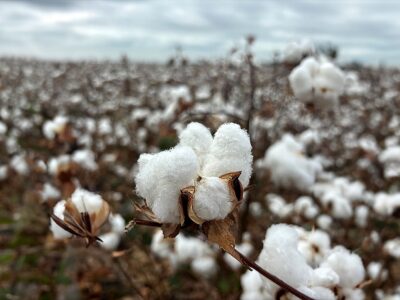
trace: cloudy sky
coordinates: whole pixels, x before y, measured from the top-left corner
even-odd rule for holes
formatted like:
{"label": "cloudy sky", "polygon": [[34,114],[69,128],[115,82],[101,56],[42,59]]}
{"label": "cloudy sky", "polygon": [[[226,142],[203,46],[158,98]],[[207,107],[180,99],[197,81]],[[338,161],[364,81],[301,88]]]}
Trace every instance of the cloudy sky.
{"label": "cloudy sky", "polygon": [[280,50],[290,41],[308,38],[318,43],[332,42],[340,47],[340,57],[342,61],[356,60],[372,64],[381,63],[400,65],[400,1],[394,0],[327,0],[323,1],[285,0],[116,0],[0,0],[0,55],[30,56],[34,57],[79,59],[84,58],[117,58],[124,53],[134,60],[162,61],[174,53],[174,49],[179,45],[188,56],[194,58],[205,58],[222,57],[229,49],[242,41],[244,36],[252,32],[257,38],[255,49],[257,57],[262,60],[270,59],[274,50]]}

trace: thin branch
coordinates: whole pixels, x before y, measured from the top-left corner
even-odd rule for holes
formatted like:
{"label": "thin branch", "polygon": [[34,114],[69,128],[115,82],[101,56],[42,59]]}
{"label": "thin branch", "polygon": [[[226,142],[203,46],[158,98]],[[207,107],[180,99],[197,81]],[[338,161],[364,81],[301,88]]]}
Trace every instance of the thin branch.
{"label": "thin branch", "polygon": [[135,225],[142,225],[152,227],[160,227],[161,229],[162,224],[158,222],[148,220],[136,219],[132,219],[125,227],[125,232],[127,232],[131,230]]}
{"label": "thin branch", "polygon": [[302,300],[316,300],[313,298],[309,297],[287,283],[276,276],[270,273],[264,269],[256,263],[248,258],[238,251],[236,249],[236,251],[240,256],[242,260],[248,267],[257,271],[257,272],[276,284],[286,291],[291,293],[297,297]]}

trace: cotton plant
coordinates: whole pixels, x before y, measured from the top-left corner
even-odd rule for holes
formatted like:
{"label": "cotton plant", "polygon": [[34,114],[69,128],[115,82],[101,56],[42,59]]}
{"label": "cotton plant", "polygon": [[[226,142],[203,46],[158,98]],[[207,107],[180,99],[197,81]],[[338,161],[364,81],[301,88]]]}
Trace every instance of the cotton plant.
{"label": "cotton plant", "polygon": [[322,171],[322,166],[320,162],[314,159],[306,157],[304,154],[304,146],[296,140],[295,137],[290,134],[286,134],[278,141],[268,148],[263,159],[257,162],[257,166],[261,168],[265,168],[270,171],[272,182],[277,186],[287,188],[295,188],[301,191],[308,191],[315,182],[318,176]]}
{"label": "cotton plant", "polygon": [[[278,224],[270,227],[267,232],[263,248],[258,258],[258,263],[265,268],[270,270],[279,277],[308,296],[317,299],[332,300],[339,299],[355,299],[360,300],[364,299],[364,294],[360,288],[365,278],[365,270],[360,257],[341,246],[331,247],[329,236],[322,231],[308,232],[297,226],[282,224]],[[298,299],[294,296],[287,294],[275,284],[267,279],[261,277],[258,273],[247,271],[241,278],[243,292],[240,299],[276,299],[284,296],[288,299]]]}
{"label": "cotton plant", "polygon": [[[243,197],[243,191],[249,183],[252,169],[252,159],[250,139],[247,133],[236,124],[228,123],[220,126],[213,137],[208,129],[199,123],[191,123],[179,134],[179,142],[176,147],[156,154],[142,154],[138,159],[139,169],[135,178],[136,184],[136,193],[145,199],[146,205],[142,206],[136,205],[137,210],[147,216],[150,220],[144,220],[134,219],[131,224],[138,224],[161,227],[165,238],[176,237],[180,231],[189,227],[203,232],[208,241],[218,245],[243,265],[254,268],[264,276],[276,281],[276,277],[244,256],[235,246],[235,238],[238,215],[238,209]],[[303,299],[313,299],[285,283],[279,282],[287,290]]]}
{"label": "cotton plant", "polygon": [[293,69],[293,70],[289,76],[289,82],[292,90],[296,98],[305,103],[312,103],[322,109],[331,109],[337,106],[339,97],[344,92],[345,80],[345,76],[341,69],[336,66],[331,62],[323,58],[318,58],[310,57],[303,60],[300,65]]}

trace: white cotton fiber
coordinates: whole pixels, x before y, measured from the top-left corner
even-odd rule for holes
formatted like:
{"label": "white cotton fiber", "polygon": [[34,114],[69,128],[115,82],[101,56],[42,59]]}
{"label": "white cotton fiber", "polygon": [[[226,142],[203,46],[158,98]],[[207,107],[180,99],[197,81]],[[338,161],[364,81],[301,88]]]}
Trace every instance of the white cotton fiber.
{"label": "white cotton fiber", "polygon": [[87,211],[89,214],[93,214],[98,212],[101,208],[103,204],[104,200],[102,199],[100,195],[96,194],[80,188],[79,188],[75,190],[71,196],[71,200],[78,210],[79,212],[83,212]]}
{"label": "white cotton fiber", "polygon": [[217,273],[218,269],[217,262],[216,264],[215,258],[214,258],[210,256],[203,256],[194,259],[191,264],[191,267],[194,272],[204,277],[205,278],[209,278],[213,276]]}
{"label": "white cotton fiber", "polygon": [[311,278],[312,272],[312,268],[307,263],[305,259],[297,249],[298,235],[295,229],[291,226],[283,224],[278,224],[270,227],[267,232],[264,242],[264,246],[258,260],[261,266],[270,272],[294,287],[304,286],[308,284]]}
{"label": "white cotton fiber", "polygon": [[395,210],[400,208],[400,193],[390,194],[388,194],[381,192],[377,194],[376,193],[374,204],[374,211],[384,216],[391,216]]}
{"label": "white cotton fiber", "polygon": [[125,232],[125,221],[121,215],[119,214],[110,214],[109,219],[109,221],[111,225],[111,231],[117,233],[121,235]]}
{"label": "white cotton fiber", "polygon": [[239,125],[232,123],[228,123],[221,125],[215,134],[203,168],[200,175],[207,176],[214,176],[218,177],[230,172],[241,171],[239,179],[245,188],[248,184],[251,176],[252,168],[252,160],[253,158],[251,152],[252,149],[249,136],[245,130],[241,129]]}
{"label": "white cotton fiber", "polygon": [[50,199],[57,199],[61,197],[61,194],[59,190],[49,183],[45,183],[41,192],[41,194],[43,201],[46,201]]}
{"label": "white cotton fiber", "polygon": [[287,188],[297,188],[298,190],[305,191],[309,190],[314,183],[318,174],[322,171],[322,167],[320,163],[315,160],[305,157],[302,153],[302,145],[297,142],[292,135],[286,134],[282,139],[271,146],[267,150],[261,166],[265,166],[271,173],[271,179],[275,185]]}
{"label": "white cotton fiber", "polygon": [[180,220],[179,215],[178,201],[181,189],[193,185],[193,181],[196,177],[198,166],[195,152],[189,147],[183,146],[179,146],[170,150],[161,152],[153,155],[141,155],[139,159],[139,170],[135,180],[137,193],[142,197],[146,199],[146,202],[161,222],[166,223],[173,223],[178,224]]}
{"label": "white cotton fiber", "polygon": [[205,159],[213,140],[213,138],[208,128],[201,124],[196,122],[191,122],[193,123],[188,124],[186,128],[180,133],[179,138],[180,142],[178,143],[183,146],[187,146],[192,148],[196,154],[199,164],[199,169],[203,166]]}
{"label": "white cotton fiber", "polygon": [[365,276],[365,270],[361,258],[357,254],[351,253],[345,248],[341,246],[336,246],[327,257],[321,265],[321,267],[331,268],[334,271],[339,275],[340,279],[339,286],[346,288],[353,288],[363,280]]}
{"label": "white cotton fiber", "polygon": [[99,243],[101,247],[109,251],[111,251],[117,249],[121,239],[121,235],[115,232],[109,232],[99,236],[99,238],[103,241]]}
{"label": "white cotton fiber", "polygon": [[312,285],[315,286],[319,286],[331,288],[338,284],[339,284],[340,279],[338,275],[335,271],[328,267],[320,267],[315,269],[314,268],[312,275]]}
{"label": "white cotton fiber", "polygon": [[[58,225],[55,223],[53,219],[51,219],[50,222],[50,229],[56,239],[62,239],[66,238],[71,237],[71,234],[63,229]],[[56,216],[62,220],[64,220],[64,215],[66,200],[61,200],[63,201],[60,201],[54,206],[53,211],[54,215]]]}
{"label": "white cotton fiber", "polygon": [[198,216],[204,220],[223,219],[231,212],[233,204],[231,200],[227,182],[223,180],[218,177],[204,177],[198,182],[196,182],[195,189],[195,195],[194,210],[197,216]]}
{"label": "white cotton fiber", "polygon": [[95,159],[95,155],[94,152],[88,149],[81,149],[83,150],[78,150],[73,153],[72,156],[72,160],[83,168],[89,170],[89,171],[93,171],[97,170],[98,167]]}
{"label": "white cotton fiber", "polygon": [[331,108],[332,106],[337,104],[338,97],[344,92],[345,76],[341,70],[330,62],[320,58],[318,60],[313,57],[310,57],[303,60],[300,65],[293,69],[292,73],[289,76],[289,81],[294,94],[300,101],[307,102],[313,102],[322,108]]}

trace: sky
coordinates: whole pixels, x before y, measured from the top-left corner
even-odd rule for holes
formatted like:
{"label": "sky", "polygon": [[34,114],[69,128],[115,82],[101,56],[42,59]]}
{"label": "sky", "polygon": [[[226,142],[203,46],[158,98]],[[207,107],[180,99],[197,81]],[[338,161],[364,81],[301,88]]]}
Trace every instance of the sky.
{"label": "sky", "polygon": [[246,35],[253,34],[256,38],[254,49],[256,57],[261,60],[270,60],[274,52],[284,49],[285,45],[290,42],[307,38],[319,44],[330,42],[339,47],[339,57],[342,62],[358,61],[373,64],[400,65],[400,1],[394,0],[312,0],[131,0],[0,0],[0,56],[13,56],[35,57],[51,59],[101,59],[106,58],[117,59],[123,54],[136,61],[164,61],[173,54],[178,46],[182,48],[184,54],[193,59],[224,57],[232,47],[240,45]]}

